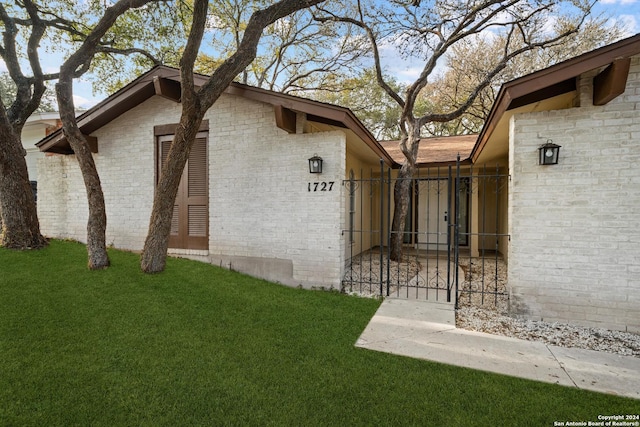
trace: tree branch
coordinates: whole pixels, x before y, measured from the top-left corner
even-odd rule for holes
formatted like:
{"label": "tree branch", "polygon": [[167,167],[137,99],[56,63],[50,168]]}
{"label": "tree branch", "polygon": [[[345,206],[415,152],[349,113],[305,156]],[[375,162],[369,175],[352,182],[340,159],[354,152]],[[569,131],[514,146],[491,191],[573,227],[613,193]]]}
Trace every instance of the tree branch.
{"label": "tree branch", "polygon": [[319,22],[338,22],[350,24],[358,27],[364,30],[371,44],[372,51],[374,58],[374,62],[376,74],[376,79],[378,83],[383,89],[400,107],[405,108],[405,100],[390,87],[384,79],[382,71],[380,56],[376,36],[373,30],[367,25],[363,21],[359,21],[355,19],[343,16],[338,16],[324,9],[319,8],[319,10],[329,15],[329,17],[313,16]]}

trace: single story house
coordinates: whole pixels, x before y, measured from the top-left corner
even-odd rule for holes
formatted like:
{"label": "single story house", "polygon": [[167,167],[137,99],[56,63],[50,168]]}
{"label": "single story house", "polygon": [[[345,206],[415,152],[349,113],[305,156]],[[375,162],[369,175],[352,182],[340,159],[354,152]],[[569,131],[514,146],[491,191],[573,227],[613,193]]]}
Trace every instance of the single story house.
{"label": "single story house", "polygon": [[[480,135],[422,140],[415,196],[407,224],[407,245],[433,251],[448,249],[453,199],[467,250],[472,256],[489,247],[507,261],[511,312],[525,317],[640,332],[640,172],[636,166],[640,151],[640,34],[512,81],[503,86]],[[348,109],[233,83],[207,114],[185,172],[174,210],[171,253],[206,257],[209,262],[293,286],[338,288],[350,257],[387,243],[392,194],[379,179],[403,161],[395,143],[377,141]],[[107,240],[116,247],[140,251],[146,235],[156,179],[180,114],[179,70],[157,66],[79,117],[80,128],[90,138],[105,195],[108,219]],[[39,214],[43,234],[85,241],[87,213],[85,191],[77,163],[60,130],[37,143],[41,151],[53,154],[41,160]],[[455,164],[457,156],[469,189],[490,167],[500,178],[494,188],[466,191],[465,197],[454,197],[449,166]],[[539,165],[541,147],[549,142],[561,146],[556,165]],[[311,173],[310,165],[315,157],[322,157],[322,173]],[[354,188],[369,188],[356,197]]]}
{"label": "single story house", "polygon": [[[292,286],[315,287],[339,287],[345,262],[345,200],[343,183],[345,171],[378,168],[381,157],[391,167],[394,161],[349,109],[243,85],[233,82],[206,115],[186,167],[174,210],[170,253],[205,257],[212,263]],[[107,242],[117,248],[140,250],[144,244],[158,175],[181,114],[179,70],[158,65],[77,118],[79,127],[88,137],[102,183],[108,217]],[[84,185],[76,160],[62,132],[57,131],[38,143],[40,150],[50,154],[40,163],[40,183],[39,218],[44,235],[86,241],[87,206]],[[310,173],[309,158],[322,157],[322,173]],[[205,81],[206,77],[196,75],[196,83]]]}
{"label": "single story house", "polygon": [[[550,321],[568,321],[578,324],[640,333],[640,150],[640,35],[636,35],[504,84],[470,156],[473,164],[497,162],[508,166],[509,176],[507,203],[502,205],[508,236],[508,276],[511,311],[529,318]],[[540,148],[548,143],[561,146],[556,164],[541,165],[540,154],[548,151]]]}

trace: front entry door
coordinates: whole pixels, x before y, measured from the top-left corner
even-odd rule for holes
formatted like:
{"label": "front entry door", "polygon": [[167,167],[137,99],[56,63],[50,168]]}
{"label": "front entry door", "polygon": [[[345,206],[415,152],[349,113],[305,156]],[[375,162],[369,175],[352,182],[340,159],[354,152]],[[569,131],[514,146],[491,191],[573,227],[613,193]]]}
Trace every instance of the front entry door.
{"label": "front entry door", "polygon": [[[173,210],[169,247],[180,249],[196,249],[201,250],[208,249],[208,199],[207,144],[206,133],[200,133],[197,137],[192,148],[181,179]],[[164,165],[174,135],[159,136],[160,165]]]}
{"label": "front entry door", "polygon": [[432,250],[447,250],[448,240],[448,220],[449,212],[448,201],[449,183],[447,179],[428,179],[418,181],[418,240],[418,248]]}

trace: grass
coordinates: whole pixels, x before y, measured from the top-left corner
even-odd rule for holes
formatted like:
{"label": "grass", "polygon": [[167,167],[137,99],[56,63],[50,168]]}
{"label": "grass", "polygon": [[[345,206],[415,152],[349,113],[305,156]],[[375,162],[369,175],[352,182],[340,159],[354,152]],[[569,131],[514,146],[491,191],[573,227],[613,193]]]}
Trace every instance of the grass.
{"label": "grass", "polygon": [[54,241],[42,251],[18,252],[0,249],[0,425],[68,426],[73,425],[115,426],[120,425],[400,425],[455,426],[461,425],[546,426],[558,421],[596,421],[599,414],[634,414],[640,412],[638,401],[406,358],[355,348],[354,343],[379,305],[378,301],[332,293],[288,288],[193,261],[169,258],[165,273],[146,276],[139,271],[137,255],[111,250],[112,267],[103,271],[87,271],[85,247],[73,242]]}

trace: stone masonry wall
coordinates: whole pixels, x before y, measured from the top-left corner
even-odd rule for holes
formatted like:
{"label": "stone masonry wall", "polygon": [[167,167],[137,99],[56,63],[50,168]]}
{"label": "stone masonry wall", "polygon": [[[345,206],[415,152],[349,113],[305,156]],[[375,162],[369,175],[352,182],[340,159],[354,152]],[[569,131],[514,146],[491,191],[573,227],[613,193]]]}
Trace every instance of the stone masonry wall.
{"label": "stone masonry wall", "polygon": [[[589,326],[640,332],[640,168],[640,60],[634,58],[625,93],[605,106],[592,106],[591,99],[593,73],[582,77],[580,84],[580,107],[565,110],[520,114],[512,119],[510,133],[510,171],[512,178],[509,190],[510,243],[509,248],[509,278],[512,311],[529,318],[568,322]],[[559,165],[543,166],[537,165],[538,147],[548,139],[561,146]]]}

